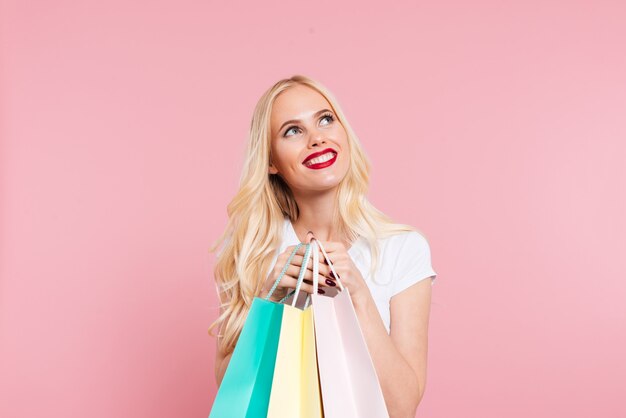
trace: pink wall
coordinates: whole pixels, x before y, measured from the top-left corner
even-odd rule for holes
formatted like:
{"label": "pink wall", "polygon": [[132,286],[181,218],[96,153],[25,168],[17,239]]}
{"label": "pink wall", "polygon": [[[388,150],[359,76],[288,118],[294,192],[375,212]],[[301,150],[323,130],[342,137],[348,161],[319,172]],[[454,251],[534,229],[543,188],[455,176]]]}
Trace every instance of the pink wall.
{"label": "pink wall", "polygon": [[626,257],[626,172],[626,9],[622,1],[464,2],[308,3],[300,4],[169,1],[81,1],[30,2],[6,0],[1,4],[0,201],[0,417],[206,417],[216,390],[213,375],[214,340],[205,331],[217,312],[211,273],[214,258],[206,251],[225,225],[225,206],[236,189],[251,110],[259,95],[277,79],[300,72],[318,79],[336,93],[373,162],[371,200],[383,211],[428,233],[437,274],[431,315],[428,387],[418,417],[625,417],[626,409],[621,397],[626,386]]}

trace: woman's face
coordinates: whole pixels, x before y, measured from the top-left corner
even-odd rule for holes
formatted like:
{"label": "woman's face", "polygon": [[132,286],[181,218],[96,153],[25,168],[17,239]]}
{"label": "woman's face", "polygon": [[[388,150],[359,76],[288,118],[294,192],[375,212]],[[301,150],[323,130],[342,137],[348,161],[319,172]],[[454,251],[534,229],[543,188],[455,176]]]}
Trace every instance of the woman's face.
{"label": "woman's face", "polygon": [[346,131],[333,112],[331,106],[324,96],[308,86],[296,85],[282,92],[274,101],[270,120],[272,160],[269,167],[269,174],[280,174],[293,191],[323,191],[336,187],[347,173],[349,166],[349,148]]}

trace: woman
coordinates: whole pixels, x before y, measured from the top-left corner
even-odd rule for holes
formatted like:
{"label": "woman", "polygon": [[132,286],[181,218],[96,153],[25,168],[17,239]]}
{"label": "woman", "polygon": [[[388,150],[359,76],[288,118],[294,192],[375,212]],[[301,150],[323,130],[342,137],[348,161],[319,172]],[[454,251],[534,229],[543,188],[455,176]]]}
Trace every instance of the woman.
{"label": "woman", "polygon": [[[305,76],[297,75],[277,82],[261,97],[253,113],[245,163],[238,192],[228,206],[229,221],[226,230],[211,251],[222,244],[214,271],[222,308],[220,316],[208,331],[220,325],[215,372],[219,386],[226,369],[249,308],[255,296],[265,297],[298,242],[308,242],[312,234],[321,242],[344,286],[348,288],[378,376],[390,417],[413,417],[423,395],[426,381],[427,341],[432,283],[436,275],[430,264],[430,248],[424,236],[409,225],[397,224],[370,204],[366,198],[370,164],[357,138],[332,94],[319,83]],[[303,245],[288,267],[271,299],[278,301],[295,287],[305,250]],[[335,292],[336,281],[320,253],[319,293]],[[302,291],[312,293],[312,266],[309,262]]]}

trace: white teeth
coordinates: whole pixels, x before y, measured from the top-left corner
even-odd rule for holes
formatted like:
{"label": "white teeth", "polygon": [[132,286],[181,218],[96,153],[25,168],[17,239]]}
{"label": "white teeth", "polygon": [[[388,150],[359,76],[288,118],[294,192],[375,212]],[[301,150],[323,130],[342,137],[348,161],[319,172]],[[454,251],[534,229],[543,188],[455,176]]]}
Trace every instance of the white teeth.
{"label": "white teeth", "polygon": [[323,155],[310,160],[306,162],[307,167],[308,166],[324,162],[331,160],[336,154],[333,152],[327,152],[329,153],[323,154]]}

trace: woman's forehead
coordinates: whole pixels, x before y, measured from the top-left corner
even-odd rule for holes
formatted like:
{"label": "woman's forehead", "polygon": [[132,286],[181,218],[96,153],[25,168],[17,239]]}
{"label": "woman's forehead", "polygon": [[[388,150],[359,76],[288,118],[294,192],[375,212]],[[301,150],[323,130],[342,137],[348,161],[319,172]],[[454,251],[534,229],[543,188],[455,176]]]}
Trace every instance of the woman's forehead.
{"label": "woman's forehead", "polygon": [[288,120],[297,119],[305,119],[309,118],[316,112],[322,109],[326,108],[330,109],[331,107],[325,97],[315,90],[304,86],[294,86],[281,93],[275,100],[272,107],[271,122],[273,131],[279,129],[281,124]]}

